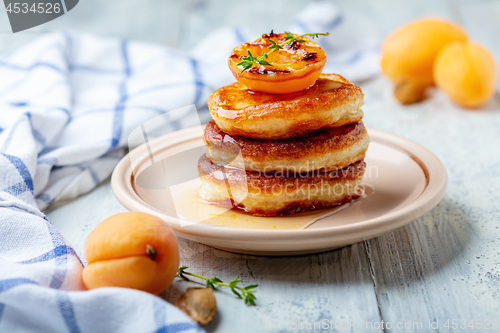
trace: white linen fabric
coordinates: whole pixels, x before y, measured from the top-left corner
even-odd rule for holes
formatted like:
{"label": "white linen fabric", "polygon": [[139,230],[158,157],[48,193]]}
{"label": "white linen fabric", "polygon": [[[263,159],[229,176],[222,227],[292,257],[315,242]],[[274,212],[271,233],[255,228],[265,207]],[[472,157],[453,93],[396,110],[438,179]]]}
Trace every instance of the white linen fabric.
{"label": "white linen fabric", "polygon": [[[127,139],[132,130],[155,116],[191,104],[203,109],[210,92],[234,80],[227,66],[227,57],[234,46],[259,36],[244,29],[225,28],[214,32],[192,52],[188,54],[164,47],[112,38],[101,38],[81,33],[69,32],[47,34],[7,57],[0,57],[0,332],[198,332],[203,330],[176,308],[158,297],[138,291],[120,288],[103,288],[86,292],[81,279],[82,263],[72,248],[50,223],[42,211],[55,201],[74,198],[91,190],[109,176],[127,148]],[[292,32],[330,31],[333,45],[323,41],[328,57],[335,60],[326,66],[328,72],[339,72],[351,80],[365,79],[377,74],[376,47],[361,38],[346,38],[343,31],[356,31],[343,28],[344,19],[334,7],[314,3],[295,20]],[[182,115],[172,118],[169,124],[171,132],[186,126]],[[351,43],[343,52],[338,52],[340,35]],[[218,46],[214,51],[214,41]]]}

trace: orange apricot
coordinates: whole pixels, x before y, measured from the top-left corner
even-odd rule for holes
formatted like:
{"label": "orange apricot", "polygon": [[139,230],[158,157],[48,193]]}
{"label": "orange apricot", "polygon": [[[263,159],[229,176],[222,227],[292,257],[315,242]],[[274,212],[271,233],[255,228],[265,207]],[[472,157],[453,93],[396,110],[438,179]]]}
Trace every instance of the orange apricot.
{"label": "orange apricot", "polygon": [[149,214],[137,212],[125,212],[110,217],[98,225],[90,234],[85,242],[84,251],[88,264],[83,270],[83,282],[88,289],[103,287],[122,287],[136,289],[155,294],[159,294],[169,286],[175,277],[179,264],[179,256],[177,240],[171,228],[159,218]]}
{"label": "orange apricot", "polygon": [[286,42],[287,33],[272,33],[262,35],[262,37],[253,42],[246,42],[234,48],[229,58],[229,67],[237,81],[251,90],[256,91],[275,94],[284,94],[296,92],[304,90],[313,85],[319,77],[326,62],[326,53],[318,44],[305,37],[301,37],[302,42],[293,41],[283,46],[283,49],[270,53],[266,60],[270,65],[254,63],[251,68],[244,70],[243,65],[238,65],[244,57],[249,56],[248,52],[256,57],[261,56],[263,52],[269,52],[272,45],[271,40],[278,44]]}
{"label": "orange apricot", "polygon": [[456,41],[467,41],[467,34],[460,26],[452,22],[437,18],[423,18],[411,22],[401,27],[388,36],[383,43],[381,49],[382,53],[381,64],[382,72],[397,84],[408,79],[413,79],[418,81],[425,85],[431,86],[434,84],[433,75],[433,64],[437,55],[441,49],[450,43]]}
{"label": "orange apricot", "polygon": [[454,102],[464,107],[473,108],[480,106],[489,100],[495,92],[497,83],[497,68],[494,57],[487,49],[475,42],[453,42],[441,51],[438,56],[434,65],[434,77],[437,86],[445,92],[450,98]]}

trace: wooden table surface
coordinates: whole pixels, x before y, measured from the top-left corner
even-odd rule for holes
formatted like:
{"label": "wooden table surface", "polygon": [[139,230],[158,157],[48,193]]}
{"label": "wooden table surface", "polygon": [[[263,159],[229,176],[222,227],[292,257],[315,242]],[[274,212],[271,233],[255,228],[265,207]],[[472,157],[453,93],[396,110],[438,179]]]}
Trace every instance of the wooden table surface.
{"label": "wooden table surface", "polygon": [[[337,323],[337,332],[378,332],[390,322],[394,331],[417,332],[447,332],[446,323],[452,326],[456,318],[459,332],[476,332],[479,322],[496,321],[496,329],[490,323],[488,332],[500,332],[500,203],[500,94],[481,110],[470,111],[454,106],[441,92],[433,91],[431,98],[422,103],[405,107],[399,105],[392,96],[391,85],[385,78],[380,77],[361,84],[365,97],[365,125],[402,135],[430,149],[444,162],[449,174],[449,186],[445,197],[435,209],[405,227],[376,238],[327,253],[295,257],[275,257],[271,258],[232,254],[189,241],[180,240],[181,263],[194,272],[227,280],[239,276],[247,283],[257,283],[257,307],[247,307],[228,291],[217,292],[218,314],[205,329],[210,332],[282,332],[297,331],[298,324],[326,320]],[[155,42],[187,50],[193,47],[207,33],[218,27],[226,25],[248,25],[258,31],[285,30],[295,14],[309,1],[280,1],[254,0],[249,3],[215,0],[163,1],[86,0],[79,3],[72,13],[34,30],[39,32],[68,27],[103,34]],[[381,38],[398,26],[416,17],[431,15],[453,19],[466,27],[471,37],[489,47],[500,61],[500,1],[410,0],[335,1],[348,18],[372,21],[373,32]],[[82,259],[84,239],[98,223],[113,214],[124,211],[113,195],[108,180],[93,191],[71,202],[60,203],[48,210],[48,217],[73,246]],[[7,52],[38,34],[32,33],[14,35],[3,33],[0,37],[0,51]],[[170,302],[190,284],[177,280],[162,296]],[[429,330],[429,322],[438,322],[439,329]],[[0,24],[3,30],[9,30],[3,17]]]}

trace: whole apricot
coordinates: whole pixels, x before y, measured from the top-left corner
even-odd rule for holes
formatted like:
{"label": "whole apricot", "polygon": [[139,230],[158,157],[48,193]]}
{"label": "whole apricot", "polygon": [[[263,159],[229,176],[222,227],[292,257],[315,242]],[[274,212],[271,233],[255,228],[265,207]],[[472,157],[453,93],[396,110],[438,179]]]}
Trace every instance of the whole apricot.
{"label": "whole apricot", "polygon": [[85,242],[84,251],[88,264],[83,270],[83,282],[88,289],[103,287],[122,287],[136,289],[155,294],[159,294],[169,286],[175,277],[179,264],[179,256],[177,240],[171,228],[159,218],[149,214],[137,212],[125,212],[110,217],[98,225],[90,234]]}
{"label": "whole apricot", "polygon": [[464,107],[472,108],[480,106],[489,100],[495,92],[497,81],[497,69],[494,57],[487,49],[475,42],[453,42],[441,51],[438,56],[434,65],[434,77],[437,86],[445,92],[450,98],[454,102]]}
{"label": "whole apricot", "polygon": [[433,64],[437,55],[441,49],[450,43],[456,41],[467,41],[467,33],[459,26],[452,22],[437,18],[423,18],[411,22],[401,27],[388,36],[383,43],[381,48],[382,54],[381,62],[382,72],[397,84],[408,79],[414,79],[420,82],[424,85],[431,86],[434,84],[433,77]]}

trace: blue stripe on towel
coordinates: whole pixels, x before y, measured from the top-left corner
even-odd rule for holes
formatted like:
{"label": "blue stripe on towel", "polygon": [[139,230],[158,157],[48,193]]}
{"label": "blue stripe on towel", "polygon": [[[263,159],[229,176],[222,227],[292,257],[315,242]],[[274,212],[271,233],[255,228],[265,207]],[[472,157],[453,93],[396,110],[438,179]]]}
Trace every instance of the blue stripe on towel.
{"label": "blue stripe on towel", "polygon": [[38,155],[39,159],[37,160],[37,164],[39,165],[43,164],[52,165],[52,166],[56,164],[57,162],[57,158],[53,157],[44,157],[40,158],[41,156],[41,154]]}
{"label": "blue stripe on towel", "polygon": [[100,184],[100,180],[98,176],[90,166],[87,167],[87,168],[94,182],[95,186],[99,185]]}
{"label": "blue stripe on towel", "polygon": [[204,85],[203,81],[202,80],[202,76],[199,70],[197,60],[193,58],[191,58],[191,63],[193,68],[195,84],[195,91],[194,104],[197,105],[201,98]]}
{"label": "blue stripe on towel", "polygon": [[17,286],[25,284],[32,284],[37,285],[39,284],[34,281],[26,278],[10,278],[12,279],[0,280],[0,294],[9,290]]}
{"label": "blue stripe on towel", "polygon": [[195,329],[200,332],[202,332],[199,326],[189,323],[176,323],[169,325],[165,325],[159,328],[154,332],[157,333],[175,333],[190,330]]}
{"label": "blue stripe on towel", "polygon": [[131,76],[131,70],[128,53],[127,45],[127,41],[125,40],[123,40],[121,46],[122,55],[124,63],[125,69],[125,74],[127,78]]}
{"label": "blue stripe on towel", "polygon": [[29,172],[29,171],[25,165],[22,161],[22,160],[15,156],[9,155],[4,153],[0,153],[0,155],[2,155],[8,159],[13,166],[15,166],[22,178],[28,189],[33,195],[34,197],[33,190],[33,181]]}
{"label": "blue stripe on towel", "polygon": [[37,142],[38,141],[43,147],[45,145],[46,141],[42,134],[32,126],[32,128],[31,128],[33,136]]}
{"label": "blue stripe on towel", "polygon": [[70,71],[75,71],[79,70],[82,71],[86,71],[98,73],[103,74],[118,74],[122,72],[123,71],[117,70],[103,69],[95,67],[93,67],[82,65],[71,65],[69,68]]}
{"label": "blue stripe on towel", "polygon": [[1,148],[0,147],[0,152],[6,152],[11,141],[18,126],[27,119],[30,119],[30,113],[25,113],[9,128],[10,131]]}
{"label": "blue stripe on towel", "polygon": [[158,328],[154,333],[172,333],[195,329],[200,332],[200,327],[191,323],[178,323],[167,325],[166,311],[164,301],[155,300],[153,305],[154,307],[154,313],[155,323]]}
{"label": "blue stripe on towel", "polygon": [[330,30],[336,27],[341,24],[344,20],[344,16],[342,15],[338,15],[330,24],[325,27],[327,28],[325,29]]}
{"label": "blue stripe on towel", "polygon": [[49,147],[44,147],[42,151],[38,153],[38,156],[42,156],[47,154],[61,147],[54,146],[56,147],[47,146]]}
{"label": "blue stripe on towel", "polygon": [[54,202],[55,200],[55,198],[51,198],[47,193],[42,193],[36,197],[36,200],[38,200],[42,201],[48,206]]}
{"label": "blue stripe on towel", "polygon": [[23,107],[28,105],[28,102],[24,101],[20,102],[11,102],[10,105],[16,107]]}
{"label": "blue stripe on towel", "polygon": [[68,73],[62,69],[50,63],[44,62],[38,62],[33,64],[29,66],[23,66],[7,63],[9,62],[4,61],[0,61],[0,66],[3,67],[14,70],[25,71],[30,71],[41,67],[44,68],[48,68],[56,71],[62,74],[66,75]]}
{"label": "blue stripe on towel", "polygon": [[237,38],[239,43],[241,44],[246,42],[246,41],[241,32],[237,27],[236,29],[235,27],[234,32]]}
{"label": "blue stripe on towel", "polygon": [[131,70],[129,62],[127,47],[127,41],[123,39],[121,47],[122,55],[124,66],[124,71],[125,77],[119,87],[119,93],[120,97],[118,102],[115,108],[113,119],[113,124],[111,144],[110,149],[109,147],[108,152],[114,150],[118,145],[122,134],[123,128],[123,117],[124,113],[125,103],[128,99],[126,89],[126,84],[128,79],[131,75]]}
{"label": "blue stripe on towel", "polygon": [[63,111],[68,117],[67,123],[65,124],[67,124],[71,121],[72,117],[72,116],[68,109],[60,107],[54,107],[49,109],[46,111],[58,110]]}
{"label": "blue stripe on towel", "polygon": [[55,248],[64,247],[58,256],[55,257],[55,271],[52,277],[49,287],[52,288],[59,289],[64,281],[67,271],[67,254],[68,252],[65,247],[66,245],[63,239],[49,221],[45,218],[48,223],[46,224],[55,250]]}
{"label": "blue stripe on towel", "polygon": [[49,251],[41,255],[34,258],[18,262],[20,264],[32,264],[41,262],[45,262],[69,254],[76,256],[76,254],[74,250],[70,247],[66,245],[60,245]]}
{"label": "blue stripe on towel", "polygon": [[66,43],[65,53],[64,51],[66,62],[69,68],[71,62],[70,61],[72,51],[73,47],[73,40],[70,34],[66,31],[62,33]]}
{"label": "blue stripe on towel", "polygon": [[0,209],[5,208],[16,209],[22,212],[23,212],[34,215],[38,217],[40,217],[40,215],[33,211],[30,211],[27,209],[14,204],[8,204],[10,205],[0,206]]}
{"label": "blue stripe on towel", "polygon": [[[69,251],[70,248],[67,246],[62,238],[45,216],[44,218],[48,223],[46,224],[54,246],[55,270],[49,288],[59,289],[64,281],[68,269],[67,254],[71,252],[74,253],[74,251]],[[79,333],[80,330],[76,322],[73,306],[67,294],[63,292],[57,292],[57,301],[60,312],[70,333]],[[58,253],[55,253],[56,248]]]}
{"label": "blue stripe on towel", "polygon": [[124,109],[125,103],[127,99],[126,93],[125,82],[123,82],[119,88],[120,95],[120,99],[118,103],[115,108],[113,118],[113,123],[111,145],[107,152],[114,150],[118,146],[121,136],[123,129],[123,119]]}
{"label": "blue stripe on towel", "polygon": [[5,192],[11,195],[16,196],[17,196],[30,190],[26,184],[27,183],[21,182],[14,184],[5,188],[1,190],[0,191],[1,192]]}
{"label": "blue stripe on towel", "polygon": [[62,316],[67,327],[69,332],[74,333],[79,333],[81,332],[78,326],[76,319],[74,310],[73,305],[67,293],[63,292],[58,292],[56,297],[59,308]]}
{"label": "blue stripe on towel", "polygon": [[162,304],[162,301],[155,299],[153,304],[154,310],[154,316],[156,327],[164,327],[166,323],[166,317],[164,304]]}

